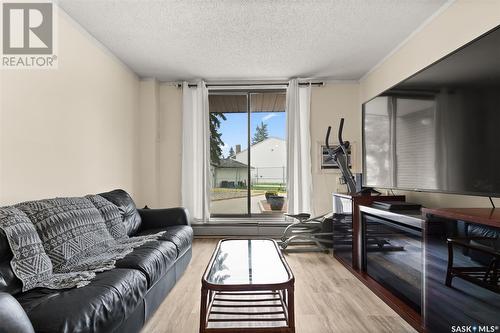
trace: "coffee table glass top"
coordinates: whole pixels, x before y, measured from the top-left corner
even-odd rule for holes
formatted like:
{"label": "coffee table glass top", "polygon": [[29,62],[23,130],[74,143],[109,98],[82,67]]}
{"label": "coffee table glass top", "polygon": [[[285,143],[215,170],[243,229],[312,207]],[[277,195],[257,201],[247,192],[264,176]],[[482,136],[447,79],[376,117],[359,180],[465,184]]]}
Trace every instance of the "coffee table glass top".
{"label": "coffee table glass top", "polygon": [[222,240],[206,277],[206,281],[212,284],[222,285],[257,284],[275,284],[288,282],[291,278],[285,265],[281,258],[277,248],[272,240],[231,240]]}

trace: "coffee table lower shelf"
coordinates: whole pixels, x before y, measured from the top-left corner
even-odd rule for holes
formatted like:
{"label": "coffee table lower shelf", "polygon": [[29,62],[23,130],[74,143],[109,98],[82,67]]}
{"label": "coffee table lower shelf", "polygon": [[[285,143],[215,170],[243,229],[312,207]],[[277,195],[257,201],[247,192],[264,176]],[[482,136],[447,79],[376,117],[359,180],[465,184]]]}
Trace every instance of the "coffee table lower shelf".
{"label": "coffee table lower shelf", "polygon": [[243,291],[219,291],[211,290],[202,287],[201,295],[200,328],[200,332],[211,333],[256,333],[260,332],[295,333],[294,322],[294,297],[293,286],[290,288],[279,290]]}

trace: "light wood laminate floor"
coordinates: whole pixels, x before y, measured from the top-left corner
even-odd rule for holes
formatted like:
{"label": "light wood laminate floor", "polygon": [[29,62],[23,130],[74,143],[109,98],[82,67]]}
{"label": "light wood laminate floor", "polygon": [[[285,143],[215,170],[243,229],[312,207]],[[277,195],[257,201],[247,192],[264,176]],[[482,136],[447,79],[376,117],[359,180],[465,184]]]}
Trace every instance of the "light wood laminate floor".
{"label": "light wood laminate floor", "polygon": [[[285,256],[295,276],[295,299],[296,333],[365,332],[415,332],[412,327],[408,324],[329,254],[319,253],[290,253]],[[194,333],[199,331],[199,310],[201,278],[211,255],[217,243],[217,239],[195,239],[193,246],[193,257],[189,266],[181,279],[175,286],[154,315],[144,327],[143,332],[166,333]]]}

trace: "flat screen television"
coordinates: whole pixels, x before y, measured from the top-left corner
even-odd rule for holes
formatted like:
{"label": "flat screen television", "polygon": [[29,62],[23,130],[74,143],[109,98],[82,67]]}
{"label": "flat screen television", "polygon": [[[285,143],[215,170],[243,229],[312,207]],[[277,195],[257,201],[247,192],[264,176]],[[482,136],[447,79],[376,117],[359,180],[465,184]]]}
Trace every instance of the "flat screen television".
{"label": "flat screen television", "polygon": [[475,40],[363,104],[363,185],[374,187],[500,197],[500,26]]}

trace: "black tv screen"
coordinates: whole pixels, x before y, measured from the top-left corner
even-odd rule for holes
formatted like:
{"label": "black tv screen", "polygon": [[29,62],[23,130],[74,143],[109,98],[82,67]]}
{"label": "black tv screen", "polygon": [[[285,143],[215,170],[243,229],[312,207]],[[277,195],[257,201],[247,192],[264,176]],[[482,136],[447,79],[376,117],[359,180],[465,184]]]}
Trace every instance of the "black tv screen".
{"label": "black tv screen", "polygon": [[492,196],[500,196],[500,27],[493,30],[400,83],[371,100],[363,104],[363,185],[375,187]]}

